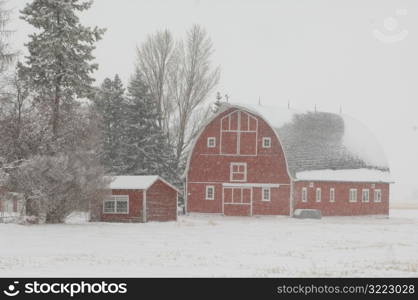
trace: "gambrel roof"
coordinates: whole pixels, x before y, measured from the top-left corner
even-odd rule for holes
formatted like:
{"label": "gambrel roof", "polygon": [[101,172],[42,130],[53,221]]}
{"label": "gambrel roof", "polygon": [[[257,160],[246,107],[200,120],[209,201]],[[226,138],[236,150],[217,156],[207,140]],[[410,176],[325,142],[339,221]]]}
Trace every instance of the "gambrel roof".
{"label": "gambrel roof", "polygon": [[389,182],[389,167],[385,154],[375,137],[364,124],[346,115],[323,112],[301,111],[271,106],[225,103],[222,109],[228,109],[232,107],[243,109],[260,116],[275,130],[284,150],[290,175],[297,180],[328,180],[334,178],[339,181],[362,181],[366,181]]}

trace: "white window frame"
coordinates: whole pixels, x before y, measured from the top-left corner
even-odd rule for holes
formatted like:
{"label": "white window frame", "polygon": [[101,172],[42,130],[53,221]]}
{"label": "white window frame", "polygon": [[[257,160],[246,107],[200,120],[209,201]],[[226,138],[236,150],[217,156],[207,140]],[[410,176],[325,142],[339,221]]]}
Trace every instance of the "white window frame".
{"label": "white window frame", "polygon": [[[271,148],[271,137],[263,137],[262,140],[262,147],[265,148]],[[267,146],[266,144],[267,141]]]}
{"label": "white window frame", "polygon": [[[268,202],[271,201],[271,189],[269,188],[262,188],[262,201]],[[266,196],[265,192],[268,192],[268,198],[264,197]]]}
{"label": "white window frame", "polygon": [[[111,195],[107,197],[106,197],[103,202],[103,214],[129,214],[129,195]],[[126,212],[118,212],[117,209],[117,203],[119,202],[126,202],[127,204],[127,208]],[[113,211],[106,211],[105,208],[106,202],[111,202],[114,204],[113,209]]]}
{"label": "white window frame", "polygon": [[[205,199],[208,200],[215,200],[215,186],[211,185],[207,185],[206,187],[205,194]],[[210,198],[209,191],[210,190],[212,190],[212,195]]]}
{"label": "white window frame", "polygon": [[308,189],[305,187],[303,187],[301,193],[301,200],[303,203],[307,203],[308,201]]}
{"label": "white window frame", "polygon": [[[210,148],[215,148],[216,146],[216,138],[214,137],[208,137],[207,140],[207,147]],[[213,144],[210,143],[213,142]]]}
{"label": "white window frame", "polygon": [[[363,203],[367,203],[370,202],[370,194],[369,189],[362,189],[362,201]],[[367,195],[367,202],[366,200],[364,196],[365,196],[366,193]]]}
{"label": "white window frame", "polygon": [[[247,163],[231,163],[230,166],[230,181],[233,182],[246,182],[247,180]],[[234,176],[232,175],[237,174],[241,174],[241,172],[234,172],[233,169],[234,166],[244,166],[244,179],[240,180],[233,179]]]}
{"label": "white window frame", "polygon": [[321,197],[322,197],[321,193],[322,195],[321,188],[319,187],[317,187],[315,193],[315,201],[317,202],[321,202]]}
{"label": "white window frame", "polygon": [[[329,195],[329,202],[334,203],[335,201],[335,188],[330,188]],[[332,194],[332,198],[331,196]]]}
{"label": "white window frame", "polygon": [[[357,189],[355,188],[350,188],[349,191],[349,202],[352,203],[356,203],[357,201]],[[353,198],[351,197],[353,192],[355,193],[352,195],[356,196]]]}
{"label": "white window frame", "polygon": [[[381,189],[375,189],[374,192],[374,202],[377,203],[381,203],[382,201],[382,193]],[[376,196],[379,195],[378,197]],[[378,200],[376,199],[379,198]]]}

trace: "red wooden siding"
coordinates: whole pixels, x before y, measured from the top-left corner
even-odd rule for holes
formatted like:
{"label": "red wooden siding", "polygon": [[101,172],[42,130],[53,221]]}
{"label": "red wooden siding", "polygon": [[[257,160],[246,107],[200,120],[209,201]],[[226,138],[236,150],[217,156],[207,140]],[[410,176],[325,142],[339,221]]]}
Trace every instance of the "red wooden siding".
{"label": "red wooden siding", "polygon": [[[313,187],[310,187],[310,182],[296,182],[294,191],[295,201],[295,208],[304,208],[319,209],[324,216],[337,215],[343,216],[354,215],[388,215],[389,211],[389,183],[376,183],[373,189],[373,183],[325,182],[313,182]],[[349,190],[353,188],[357,189],[357,202],[349,202]],[[369,202],[362,202],[362,189],[369,189]],[[374,189],[381,189],[381,202],[374,202]],[[302,202],[302,188],[306,186],[308,193],[308,200],[306,203]],[[321,188],[321,202],[316,202],[315,194],[316,188]],[[330,202],[329,197],[331,187],[335,189],[335,202]]]}
{"label": "red wooden siding", "polygon": [[115,214],[103,213],[103,204],[100,205],[100,220],[105,221],[128,222],[142,222],[142,208],[143,190],[112,190],[112,195],[129,195],[129,210],[128,214]]}
{"label": "red wooden siding", "polygon": [[[215,183],[209,183],[205,184],[199,183],[188,183],[188,193],[189,195],[187,204],[188,206],[188,211],[192,212],[211,213],[222,213],[222,184],[218,183],[214,184]],[[206,187],[207,185],[215,186],[215,193],[214,200],[205,200]]]}
{"label": "red wooden siding", "polygon": [[147,191],[146,195],[147,217],[147,221],[175,221],[177,218],[177,191],[170,187],[160,180],[157,180]]}
{"label": "red wooden siding", "polygon": [[290,215],[290,204],[289,200],[290,192],[290,185],[283,185],[278,188],[270,188],[271,197],[271,201],[262,201],[262,188],[255,188],[253,195],[253,215]]}

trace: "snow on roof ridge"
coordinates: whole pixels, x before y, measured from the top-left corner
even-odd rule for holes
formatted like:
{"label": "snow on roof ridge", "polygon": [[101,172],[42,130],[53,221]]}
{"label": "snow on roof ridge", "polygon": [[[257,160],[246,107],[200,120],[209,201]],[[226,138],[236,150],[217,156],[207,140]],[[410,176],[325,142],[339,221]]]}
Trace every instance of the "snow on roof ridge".
{"label": "snow on roof ridge", "polygon": [[120,175],[118,176],[105,176],[105,179],[110,179],[109,188],[112,189],[135,189],[146,190],[158,180],[162,181],[164,183],[179,193],[182,193],[178,188],[158,175]]}
{"label": "snow on roof ridge", "polygon": [[[225,105],[228,107],[240,107],[251,111],[261,116],[268,121],[273,128],[278,128],[289,122],[291,122],[294,115],[308,113],[308,110],[304,110],[284,107],[285,106],[278,106],[258,104],[253,104],[236,102],[234,103],[226,103]],[[277,113],[280,111],[280,114]]]}
{"label": "snow on roof ridge", "polygon": [[389,169],[388,161],[383,149],[377,139],[376,135],[372,133],[368,126],[358,119],[346,114],[341,114],[342,118],[344,122],[345,129],[343,139],[343,145],[352,153],[358,156],[363,160],[376,167],[385,168]]}
{"label": "snow on roof ridge", "polygon": [[159,177],[158,175],[123,175],[119,176],[108,176],[104,177],[107,178],[111,180],[110,184],[109,182],[109,187],[112,189],[146,189],[150,187]]}

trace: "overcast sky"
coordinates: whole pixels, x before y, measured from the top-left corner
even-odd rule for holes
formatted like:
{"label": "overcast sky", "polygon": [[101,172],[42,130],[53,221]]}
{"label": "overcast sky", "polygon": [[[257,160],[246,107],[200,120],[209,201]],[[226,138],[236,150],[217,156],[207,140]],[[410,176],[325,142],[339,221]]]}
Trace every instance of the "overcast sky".
{"label": "overcast sky", "polygon": [[[418,192],[418,72],[418,1],[414,0],[298,0],[251,0],[218,0],[96,0],[92,8],[82,16],[83,23],[108,28],[104,38],[97,46],[96,55],[100,68],[95,76],[99,82],[108,76],[118,73],[126,83],[133,71],[137,47],[151,32],[167,28],[180,38],[194,22],[203,25],[211,36],[216,51],[213,58],[214,65],[220,65],[222,71],[219,91],[230,95],[231,102],[241,102],[256,103],[260,97],[263,104],[286,106],[289,100],[292,107],[302,109],[313,109],[315,103],[319,110],[337,112],[342,107],[343,112],[365,122],[377,136],[384,148],[396,183],[393,187],[395,200],[409,199],[414,188]],[[9,0],[8,6],[15,9],[10,26],[17,31],[12,38],[14,48],[24,50],[23,45],[32,29],[18,18],[18,10],[22,9],[29,0]]]}

